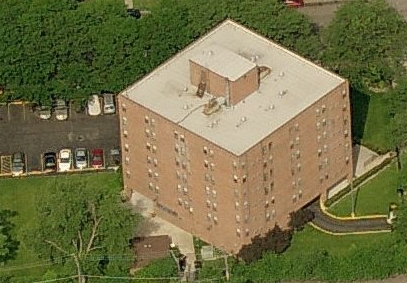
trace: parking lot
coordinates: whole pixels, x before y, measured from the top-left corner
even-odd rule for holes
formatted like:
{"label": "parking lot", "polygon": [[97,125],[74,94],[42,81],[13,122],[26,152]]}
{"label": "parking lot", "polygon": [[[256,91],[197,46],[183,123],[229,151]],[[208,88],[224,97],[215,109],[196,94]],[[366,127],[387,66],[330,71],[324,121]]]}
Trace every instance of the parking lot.
{"label": "parking lot", "polygon": [[[89,151],[98,148],[104,149],[105,155],[112,149],[119,148],[119,128],[118,119],[116,114],[95,116],[89,116],[84,113],[77,113],[74,107],[69,107],[69,118],[65,121],[56,121],[54,114],[50,120],[41,120],[33,110],[30,104],[19,103],[19,104],[0,105],[0,160],[7,163],[10,155],[14,152],[21,152],[25,153],[26,161],[26,168],[28,172],[35,171],[43,171],[42,156],[44,152],[57,152],[63,148],[69,148],[73,150],[76,148],[83,147]],[[9,172],[0,172],[1,175]]]}

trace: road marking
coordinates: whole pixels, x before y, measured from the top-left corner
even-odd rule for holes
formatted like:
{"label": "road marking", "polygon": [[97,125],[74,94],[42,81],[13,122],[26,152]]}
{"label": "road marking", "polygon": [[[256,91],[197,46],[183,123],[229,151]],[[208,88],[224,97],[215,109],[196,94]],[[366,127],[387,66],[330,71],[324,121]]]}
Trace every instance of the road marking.
{"label": "road marking", "polygon": [[26,119],[26,112],[25,103],[22,104],[23,108],[23,112],[24,122]]}
{"label": "road marking", "polygon": [[8,120],[10,121],[11,120],[10,113],[10,104],[7,104]]}

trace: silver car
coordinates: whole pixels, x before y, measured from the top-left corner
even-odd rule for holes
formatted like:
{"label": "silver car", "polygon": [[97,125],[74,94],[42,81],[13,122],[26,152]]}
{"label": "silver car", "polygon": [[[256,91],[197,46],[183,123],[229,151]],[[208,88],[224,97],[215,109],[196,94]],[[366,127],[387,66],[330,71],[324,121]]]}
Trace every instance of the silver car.
{"label": "silver car", "polygon": [[23,174],[25,170],[25,159],[24,154],[20,152],[15,152],[17,153],[13,153],[12,158],[12,176],[19,176]]}
{"label": "silver car", "polygon": [[82,169],[87,167],[88,165],[88,157],[87,150],[84,148],[77,148],[75,151],[75,167],[79,169]]}
{"label": "silver car", "polygon": [[114,98],[113,94],[107,93],[105,94],[103,94],[103,113],[106,114],[114,114],[116,111],[115,107]]}

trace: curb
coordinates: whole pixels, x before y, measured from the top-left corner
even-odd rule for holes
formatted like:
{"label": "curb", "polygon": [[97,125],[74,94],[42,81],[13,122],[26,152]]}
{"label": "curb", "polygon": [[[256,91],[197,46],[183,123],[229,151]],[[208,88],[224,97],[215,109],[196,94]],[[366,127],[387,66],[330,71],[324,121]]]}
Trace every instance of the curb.
{"label": "curb", "polygon": [[326,207],[320,197],[320,207],[322,212],[328,216],[335,219],[340,220],[347,221],[356,220],[373,219],[386,218],[387,220],[387,215],[375,215],[357,216],[337,216],[327,211],[327,207]]}

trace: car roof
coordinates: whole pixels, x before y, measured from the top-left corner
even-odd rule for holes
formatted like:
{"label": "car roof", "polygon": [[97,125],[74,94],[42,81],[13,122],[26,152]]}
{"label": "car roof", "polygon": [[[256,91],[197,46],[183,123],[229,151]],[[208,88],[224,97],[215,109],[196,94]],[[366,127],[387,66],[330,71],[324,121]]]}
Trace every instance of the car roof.
{"label": "car roof", "polygon": [[102,153],[103,151],[104,150],[99,148],[98,149],[94,149],[93,148],[92,153]]}

